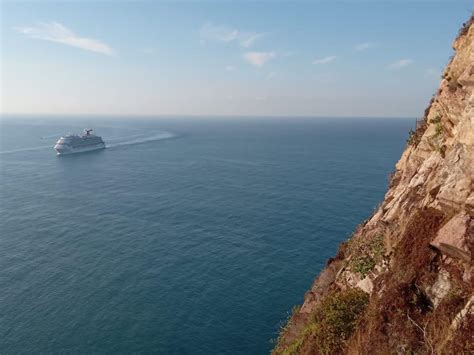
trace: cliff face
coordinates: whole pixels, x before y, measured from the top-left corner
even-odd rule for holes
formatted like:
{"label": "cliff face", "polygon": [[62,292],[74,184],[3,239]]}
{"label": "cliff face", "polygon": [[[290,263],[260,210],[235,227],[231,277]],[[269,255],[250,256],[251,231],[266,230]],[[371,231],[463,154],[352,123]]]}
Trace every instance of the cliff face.
{"label": "cliff face", "polygon": [[282,333],[273,353],[440,353],[474,353],[474,267],[472,261],[474,250],[474,61],[474,15],[463,27],[453,45],[455,54],[445,70],[439,87],[416,130],[410,133],[406,148],[397,164],[384,200],[371,218],[360,225],[348,242],[342,244],[335,258],[331,259],[305,296],[303,305],[295,309]]}

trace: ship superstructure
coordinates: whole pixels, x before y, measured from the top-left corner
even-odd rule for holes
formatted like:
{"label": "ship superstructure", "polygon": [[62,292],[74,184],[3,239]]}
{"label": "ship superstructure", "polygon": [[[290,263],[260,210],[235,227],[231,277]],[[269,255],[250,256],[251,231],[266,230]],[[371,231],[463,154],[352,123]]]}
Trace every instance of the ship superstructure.
{"label": "ship superstructure", "polygon": [[75,153],[89,151],[105,148],[105,144],[101,137],[96,135],[92,133],[93,129],[85,129],[83,134],[79,135],[75,134],[69,134],[60,138],[56,143],[54,147],[58,155],[61,155]]}

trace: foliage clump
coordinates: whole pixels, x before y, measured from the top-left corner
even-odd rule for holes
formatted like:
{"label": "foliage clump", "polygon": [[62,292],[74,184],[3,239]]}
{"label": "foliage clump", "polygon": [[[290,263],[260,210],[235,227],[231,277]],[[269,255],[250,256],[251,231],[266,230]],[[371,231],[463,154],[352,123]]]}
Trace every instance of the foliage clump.
{"label": "foliage clump", "polygon": [[349,289],[342,291],[334,291],[328,294],[316,308],[300,337],[292,344],[284,350],[283,354],[294,354],[302,352],[307,347],[317,351],[322,354],[327,354],[340,353],[343,349],[347,340],[349,339],[356,327],[359,319],[365,310],[369,300],[369,296],[364,292],[358,289]]}
{"label": "foliage clump", "polygon": [[412,129],[411,128],[409,132],[409,136],[406,141],[408,145],[414,145],[415,143],[415,137],[416,131]]}
{"label": "foliage clump", "polygon": [[429,105],[426,109],[424,114],[424,118],[420,120],[417,120],[416,123],[415,129],[412,128],[410,129],[408,137],[406,141],[407,145],[411,145],[415,147],[419,144],[424,133],[427,127],[427,122],[426,118],[429,112],[431,106],[435,100],[436,99],[432,98]]}
{"label": "foliage clump", "polygon": [[431,123],[435,124],[436,130],[436,135],[440,135],[443,131],[443,127],[441,125],[441,117],[439,116],[437,116],[431,120]]}
{"label": "foliage clump", "polygon": [[364,278],[375,266],[378,263],[382,260],[385,253],[384,238],[383,234],[378,234],[369,238],[359,238],[355,240],[351,240],[349,248],[351,256],[349,263],[349,266],[352,271],[357,272]]}
{"label": "foliage clump", "polygon": [[443,147],[442,142],[444,137],[442,124],[441,123],[441,117],[439,116],[435,116],[431,121],[431,123],[435,125],[435,132],[429,139],[430,142],[438,152],[443,153]]}
{"label": "foliage clump", "polygon": [[358,257],[355,257],[352,262],[352,269],[360,274],[363,278],[375,267],[376,263],[374,259],[370,256],[362,256]]}

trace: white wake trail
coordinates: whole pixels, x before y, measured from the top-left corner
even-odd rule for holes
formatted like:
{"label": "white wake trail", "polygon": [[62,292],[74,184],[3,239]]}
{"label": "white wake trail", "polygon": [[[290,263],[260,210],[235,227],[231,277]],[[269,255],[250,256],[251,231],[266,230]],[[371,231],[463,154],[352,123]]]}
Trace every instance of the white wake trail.
{"label": "white wake trail", "polygon": [[[112,143],[108,144],[106,140],[106,148],[113,148],[121,146],[132,145],[140,144],[149,142],[162,140],[176,137],[176,135],[169,132],[163,132],[149,136],[138,135],[134,135],[127,137],[120,137],[113,139],[111,139]],[[54,143],[50,145],[38,146],[5,151],[0,151],[0,155],[4,155],[17,153],[31,151],[35,151],[40,150],[49,149],[53,150]],[[113,142],[119,139],[129,139],[121,142]],[[140,137],[136,139],[135,137]],[[135,138],[131,140],[130,138]]]}
{"label": "white wake trail", "polygon": [[17,153],[22,152],[29,151],[33,151],[46,149],[48,148],[53,149],[53,145],[50,145],[46,146],[41,146],[25,148],[18,149],[14,150],[4,151],[0,151],[0,155]]}
{"label": "white wake trail", "polygon": [[154,135],[146,137],[138,138],[121,142],[114,143],[110,144],[106,144],[106,148],[112,148],[121,146],[132,145],[140,144],[149,142],[156,141],[173,138],[177,136],[169,132],[161,132],[161,133]]}

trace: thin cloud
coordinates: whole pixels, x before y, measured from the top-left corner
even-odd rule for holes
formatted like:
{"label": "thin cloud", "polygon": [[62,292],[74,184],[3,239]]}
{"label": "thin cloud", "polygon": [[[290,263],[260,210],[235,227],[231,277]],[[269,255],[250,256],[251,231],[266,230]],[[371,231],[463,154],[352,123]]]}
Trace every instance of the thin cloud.
{"label": "thin cloud", "polygon": [[244,53],[243,58],[249,63],[254,66],[258,67],[262,67],[265,63],[274,58],[275,58],[276,54],[273,52],[246,52],[248,53]]}
{"label": "thin cloud", "polygon": [[317,59],[315,59],[312,63],[317,65],[322,64],[327,64],[332,62],[336,60],[337,58],[337,56],[328,56],[323,58]]}
{"label": "thin cloud", "polygon": [[155,53],[155,49],[150,47],[146,47],[148,48],[143,48],[141,51],[141,53],[147,54],[151,54]]}
{"label": "thin cloud", "polygon": [[425,75],[428,77],[435,78],[439,78],[441,73],[439,72],[441,71],[433,68],[428,68],[426,69],[425,70]]}
{"label": "thin cloud", "polygon": [[245,48],[249,48],[257,41],[263,37],[263,33],[249,32],[242,32],[236,29],[231,28],[226,26],[218,26],[208,23],[201,27],[200,32],[200,38],[202,43],[211,42],[220,42],[224,43],[237,42],[241,46]]}
{"label": "thin cloud", "polygon": [[226,71],[234,71],[235,69],[235,67],[231,65],[227,65],[225,68]]}
{"label": "thin cloud", "polygon": [[263,37],[263,34],[259,33],[241,33],[239,37],[240,37],[240,45],[245,48],[249,48],[250,47],[258,40]]}
{"label": "thin cloud", "polygon": [[413,63],[413,60],[411,59],[401,59],[392,63],[388,66],[388,69],[397,69],[405,67]]}
{"label": "thin cloud", "polygon": [[38,25],[29,27],[13,27],[16,31],[34,39],[46,40],[67,45],[85,50],[107,55],[113,55],[115,52],[110,46],[100,41],[95,39],[77,36],[75,33],[62,24],[57,22],[51,22],[47,23],[39,23]]}
{"label": "thin cloud", "polygon": [[358,44],[353,48],[358,51],[363,51],[368,49],[371,48],[375,47],[377,44],[373,42],[366,42]]}

